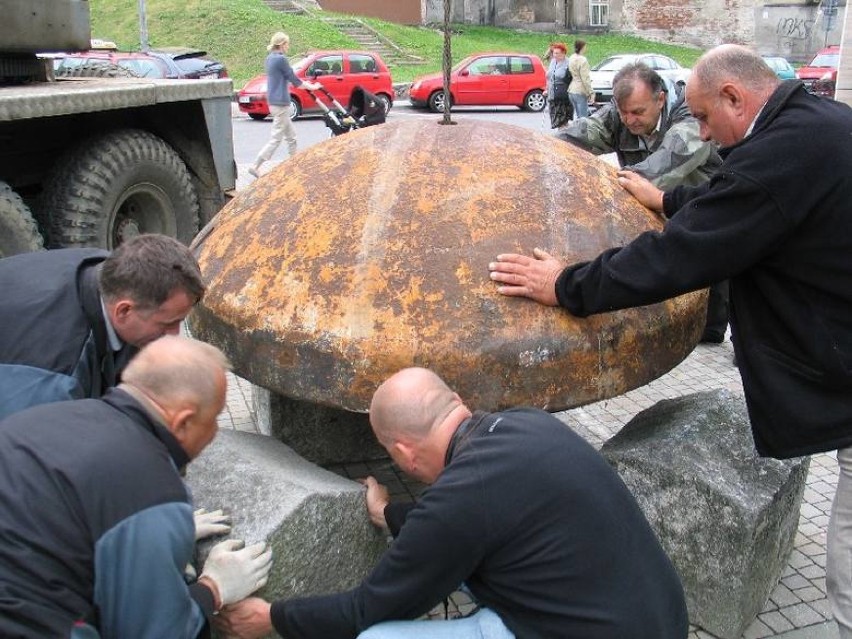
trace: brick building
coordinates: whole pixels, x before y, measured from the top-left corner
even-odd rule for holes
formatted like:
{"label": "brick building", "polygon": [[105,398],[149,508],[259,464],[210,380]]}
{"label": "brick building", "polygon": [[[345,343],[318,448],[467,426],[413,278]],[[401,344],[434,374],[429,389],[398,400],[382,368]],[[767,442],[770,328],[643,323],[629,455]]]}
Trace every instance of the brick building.
{"label": "brick building", "polygon": [[[612,31],[628,33],[656,40],[707,48],[725,42],[735,42],[754,46],[762,53],[783,55],[794,61],[805,61],[826,44],[839,44],[847,0],[451,0],[451,20],[455,22],[549,31]],[[318,0],[323,9],[373,16],[406,24],[441,23],[444,17],[444,1],[437,0]]]}

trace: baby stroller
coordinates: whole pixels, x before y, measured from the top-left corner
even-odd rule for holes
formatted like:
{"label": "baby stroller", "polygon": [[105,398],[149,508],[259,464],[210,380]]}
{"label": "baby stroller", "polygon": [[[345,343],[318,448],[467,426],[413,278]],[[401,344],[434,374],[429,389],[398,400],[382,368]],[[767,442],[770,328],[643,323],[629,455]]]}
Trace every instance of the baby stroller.
{"label": "baby stroller", "polygon": [[[322,87],[317,91],[324,97],[318,96],[317,92],[309,91],[322,111],[325,123],[330,130],[332,136],[339,136],[352,130],[384,123],[386,115],[383,102],[374,95],[357,85],[351,93],[348,109],[344,108],[331,94],[326,88]],[[329,101],[330,106],[324,102]]]}

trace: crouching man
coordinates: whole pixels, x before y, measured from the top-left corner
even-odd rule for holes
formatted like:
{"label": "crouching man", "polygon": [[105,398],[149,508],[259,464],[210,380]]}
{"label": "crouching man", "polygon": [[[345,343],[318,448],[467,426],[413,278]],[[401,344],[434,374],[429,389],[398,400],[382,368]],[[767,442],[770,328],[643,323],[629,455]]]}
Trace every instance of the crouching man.
{"label": "crouching man", "polygon": [[[586,442],[550,414],[526,407],[497,413],[472,413],[440,378],[426,369],[410,368],[393,375],[377,389],[370,406],[370,421],[377,439],[406,474],[430,485],[413,508],[390,504],[385,490],[370,477],[367,481],[366,503],[373,523],[388,526],[397,538],[373,571],[357,588],[344,593],[272,602],[253,597],[225,609],[220,617],[227,632],[244,639],[264,636],[274,630],[287,639],[375,639],[396,638],[510,639],[516,636],[583,639],[685,639],[688,631],[687,612],[680,580],[633,497],[609,464]],[[444,621],[417,620],[464,583],[481,607],[470,617]]]}
{"label": "crouching man", "polygon": [[251,594],[266,583],[272,555],[263,542],[247,547],[237,540],[223,541],[211,550],[198,581],[188,586],[184,573],[192,557],[196,534],[190,497],[180,475],[181,469],[213,440],[217,430],[217,416],[225,404],[227,360],[219,350],[204,343],[167,335],[145,346],[125,369],[122,383],[99,398],[45,404],[24,410],[0,422],[0,636],[33,639],[69,636],[73,639],[195,638],[204,633],[212,613]]}

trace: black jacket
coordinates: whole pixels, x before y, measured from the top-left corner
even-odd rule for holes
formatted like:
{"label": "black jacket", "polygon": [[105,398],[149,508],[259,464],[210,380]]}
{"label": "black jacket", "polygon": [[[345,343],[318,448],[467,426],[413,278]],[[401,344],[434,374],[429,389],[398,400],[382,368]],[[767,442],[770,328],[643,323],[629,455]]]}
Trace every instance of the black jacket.
{"label": "black jacket", "polygon": [[273,602],[272,619],[277,632],[289,639],[352,639],[365,629],[381,621],[415,619],[432,609],[464,582],[480,604],[493,610],[519,639],[684,639],[689,629],[680,580],[632,495],[606,461],[586,442],[550,414],[534,409],[516,409],[494,414],[476,414],[460,426],[449,448],[447,466],[408,514],[397,538],[371,574],[354,590],[329,596]]}
{"label": "black jacket", "polygon": [[[0,308],[0,419],[21,409],[47,402],[100,397],[106,389],[115,385],[120,368],[107,341],[106,325],[97,284],[97,269],[109,253],[96,249],[64,249],[23,254],[0,259],[0,289],[4,298]],[[137,349],[125,345],[121,361],[126,362]]]}
{"label": "black jacket", "polygon": [[722,150],[724,164],[707,184],[693,188],[683,186],[664,195],[665,214],[671,218],[662,232],[645,232],[624,248],[610,249],[591,262],[572,265],[563,271],[555,286],[560,305],[579,316],[652,303],[729,278],[733,339],[758,453],[783,458],[852,446],[852,130],[852,110],[844,104],[810,95],[797,80],[779,85],[758,117],[752,134],[734,146]]}

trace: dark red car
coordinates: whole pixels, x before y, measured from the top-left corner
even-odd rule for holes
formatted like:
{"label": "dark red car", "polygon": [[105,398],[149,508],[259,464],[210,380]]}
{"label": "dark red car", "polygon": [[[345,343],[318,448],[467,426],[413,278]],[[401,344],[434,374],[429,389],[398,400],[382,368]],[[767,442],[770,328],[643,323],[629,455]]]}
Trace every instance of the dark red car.
{"label": "dark red car", "polygon": [[840,46],[835,45],[820,50],[809,64],[798,69],[795,74],[803,83],[805,87],[809,92],[831,98],[834,97],[836,81],[838,71],[840,52]]}
{"label": "dark red car", "polygon": [[[346,108],[354,87],[360,86],[383,102],[386,114],[392,106],[394,94],[391,75],[385,63],[377,53],[365,51],[313,51],[304,57],[290,62],[298,78],[318,81]],[[238,103],[240,110],[254,119],[264,119],[270,114],[267,99],[267,77],[263,73],[249,81],[238,93]],[[306,90],[291,86],[291,119],[295,119],[304,114],[322,112],[314,99]]]}
{"label": "dark red car", "polygon": [[[546,104],[546,72],[539,57],[531,54],[509,53],[483,53],[467,57],[452,68],[450,83],[451,105],[504,105],[517,106],[528,111],[542,111]],[[436,113],[444,110],[443,74],[437,73],[418,78],[412,83],[409,93],[409,98],[413,106],[427,107]]]}

